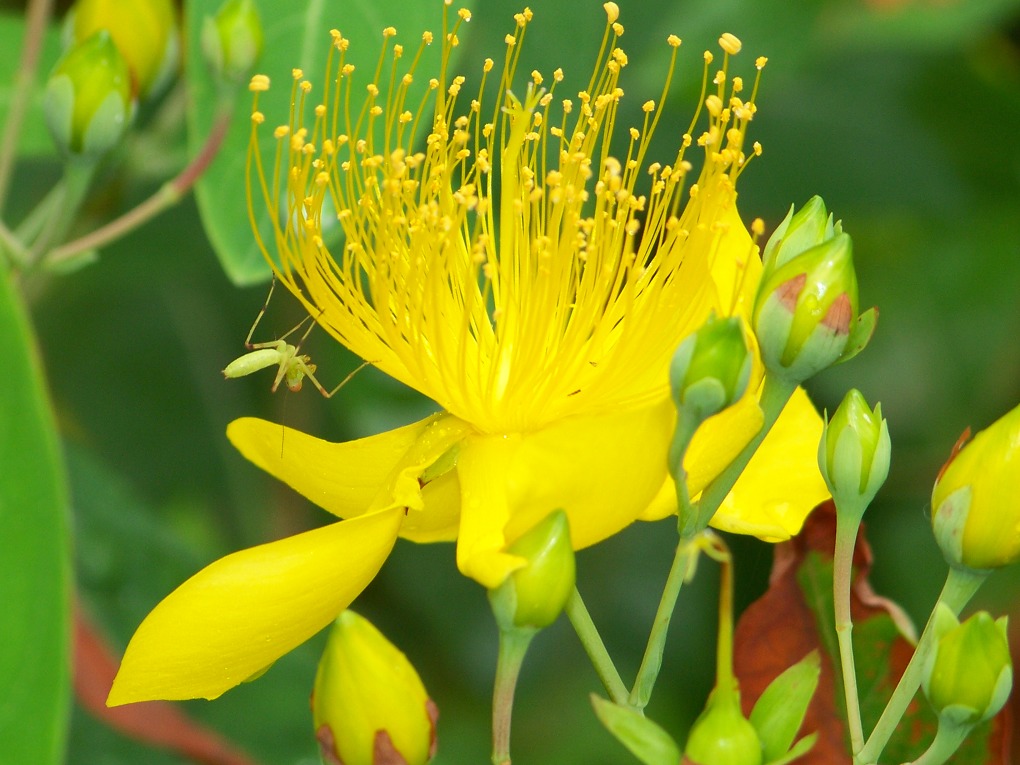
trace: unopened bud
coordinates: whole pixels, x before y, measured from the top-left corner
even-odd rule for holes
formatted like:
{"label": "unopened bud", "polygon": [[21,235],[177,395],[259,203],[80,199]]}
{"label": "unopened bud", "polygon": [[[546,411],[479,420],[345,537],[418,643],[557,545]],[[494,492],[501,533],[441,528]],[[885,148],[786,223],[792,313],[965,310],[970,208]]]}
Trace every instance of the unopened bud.
{"label": "unopened bud", "polygon": [[202,50],[211,68],[225,80],[236,83],[246,80],[262,52],[263,42],[263,29],[257,9],[251,0],[227,0],[213,17],[208,16],[204,19],[202,31]]}
{"label": "unopened bud", "polygon": [[722,694],[714,689],[704,710],[695,721],[690,731],[685,750],[685,763],[692,765],[762,765],[762,745],[756,730],[740,709],[739,696],[732,693]]}
{"label": "unopened bud", "polygon": [[891,447],[887,423],[882,417],[880,404],[872,410],[860,392],[852,388],[824,427],[819,447],[818,458],[820,471],[841,512],[852,512],[860,516],[874,497],[888,475]]}
{"label": "unopened bud", "polygon": [[330,765],[425,765],[435,753],[437,709],[429,698],[417,673],[405,655],[391,643],[367,620],[348,609],[334,623],[317,671],[312,702],[313,719],[324,762]]}
{"label": "unopened bud", "polygon": [[961,624],[948,607],[939,603],[934,626],[937,645],[925,671],[923,686],[926,695],[939,717],[957,725],[975,725],[997,714],[1007,701],[1012,687],[1012,666],[1007,637],[1007,622],[1005,617],[995,621],[987,612],[978,612]]}
{"label": "unopened bud", "polygon": [[671,363],[670,377],[674,401],[679,409],[688,409],[699,422],[736,402],[746,391],[751,374],[752,358],[744,333],[742,321],[739,317],[719,318],[712,317],[696,332],[685,339],[676,350]]}
{"label": "unopened bud", "polygon": [[48,79],[43,98],[43,105],[47,124],[56,143],[64,151],[75,156],[100,157],[119,142],[133,116],[134,104],[131,94],[130,77],[126,63],[107,32],[100,31],[70,48],[57,62]]}
{"label": "unopened bud", "polygon": [[763,278],[794,257],[817,245],[830,240],[842,232],[841,225],[833,222],[833,216],[827,213],[824,202],[819,196],[814,196],[796,213],[792,205],[786,217],[776,229],[766,244],[762,254],[763,266]]}
{"label": "unopened bud", "polygon": [[952,566],[980,570],[1002,567],[1020,559],[1020,405],[974,437],[944,467],[935,484],[932,496],[932,520],[934,533],[946,559]]}
{"label": "unopened bud", "polygon": [[175,7],[172,0],[78,0],[68,17],[65,33],[71,43],[84,40],[99,30],[107,30],[127,64],[135,85],[135,94],[142,100],[161,91],[177,69],[180,57],[180,46]]}
{"label": "unopened bud", "polygon": [[508,552],[527,561],[525,565],[511,573],[501,585],[489,592],[490,601],[498,624],[503,631],[518,628],[539,629],[551,625],[560,614],[574,588],[576,576],[574,552],[571,543],[567,515],[561,510],[557,510],[546,517],[508,547]]}
{"label": "unopened bud", "polygon": [[850,335],[857,322],[858,312],[857,282],[852,257],[852,241],[846,233],[837,233],[832,237],[793,256],[781,247],[774,255],[774,261],[784,258],[782,263],[763,274],[752,313],[754,329],[758,339],[764,364],[769,373],[791,382],[799,383],[838,361],[848,349]]}

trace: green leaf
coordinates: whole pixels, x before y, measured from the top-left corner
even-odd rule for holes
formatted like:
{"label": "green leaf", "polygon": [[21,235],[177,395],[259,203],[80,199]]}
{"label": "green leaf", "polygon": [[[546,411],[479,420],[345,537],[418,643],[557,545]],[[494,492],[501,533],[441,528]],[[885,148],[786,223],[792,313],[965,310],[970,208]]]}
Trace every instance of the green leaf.
{"label": "green leaf", "polygon": [[[414,85],[409,89],[408,104],[418,103],[430,78],[439,74],[439,40],[443,6],[441,2],[404,3],[397,0],[348,0],[338,12],[338,6],[321,0],[298,4],[284,0],[258,0],[265,35],[264,51],[256,71],[269,76],[273,87],[260,95],[260,110],[266,115],[267,129],[260,131],[259,148],[271,169],[276,143],[272,127],[289,121],[293,68],[300,68],[313,85],[308,110],[317,102],[324,82],[326,62],[331,45],[330,28],[338,28],[351,42],[345,60],[357,67],[349,110],[356,116],[366,93],[365,88],[379,58],[383,28],[391,24],[397,28],[396,42],[406,45],[408,65],[425,29],[434,31],[438,41],[426,52],[416,70]],[[197,200],[205,229],[229,278],[237,285],[248,285],[268,280],[270,271],[252,233],[246,199],[245,168],[251,127],[250,116],[252,97],[246,88],[227,94],[219,89],[197,45],[190,45],[184,64],[190,93],[188,113],[188,146],[192,156],[201,150],[221,109],[233,107],[233,121],[218,156],[196,185]],[[199,40],[204,17],[214,15],[221,0],[188,0],[185,9],[187,38]],[[256,220],[267,244],[274,241],[268,212],[256,201]]]}
{"label": "green leaf", "polygon": [[8,274],[0,275],[0,334],[5,344],[4,388],[0,398],[0,596],[0,732],[4,761],[14,763],[55,764],[63,762],[69,706],[70,596],[70,551],[65,484],[46,388],[27,318]]}
{"label": "green leaf", "polygon": [[763,757],[766,762],[771,762],[783,756],[788,752],[801,725],[818,683],[820,672],[819,652],[812,651],[799,662],[790,667],[771,682],[755,704],[749,719],[759,735],[763,748]]}
{"label": "green leaf", "polygon": [[676,765],[680,762],[681,754],[679,747],[668,733],[655,723],[632,708],[621,706],[593,694],[591,699],[596,715],[610,733],[645,765]]}

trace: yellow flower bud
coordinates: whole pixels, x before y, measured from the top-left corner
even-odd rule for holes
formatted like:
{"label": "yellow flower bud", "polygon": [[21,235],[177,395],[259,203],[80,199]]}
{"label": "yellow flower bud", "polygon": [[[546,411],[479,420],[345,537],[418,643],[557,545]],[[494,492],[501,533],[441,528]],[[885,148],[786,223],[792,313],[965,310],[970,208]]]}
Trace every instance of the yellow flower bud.
{"label": "yellow flower bud", "polygon": [[50,131],[59,147],[70,155],[97,157],[109,151],[122,137],[133,116],[134,108],[127,65],[107,32],[101,31],[68,49],[55,65],[48,79],[43,97],[43,108]]}
{"label": "yellow flower bud", "polygon": [[202,47],[204,55],[214,71],[228,81],[239,82],[247,78],[261,54],[263,43],[263,29],[257,9],[251,0],[227,0],[215,15],[204,19],[202,31]]}
{"label": "yellow flower bud", "polygon": [[367,620],[348,609],[340,615],[334,624],[317,671],[312,702],[313,719],[324,762],[346,765],[425,765],[435,753],[437,708],[430,699],[416,671],[404,654],[391,643]]}
{"label": "yellow flower bud", "polygon": [[137,96],[142,99],[158,92],[171,78],[179,63],[180,49],[176,13],[172,0],[78,0],[68,17],[65,35],[73,42],[79,42],[100,30],[107,30],[127,64],[134,82]]}
{"label": "yellow flower bud", "polygon": [[934,486],[932,497],[932,520],[936,538],[950,565],[978,570],[985,570],[1004,566],[1020,559],[1020,405],[974,437],[943,469]]}
{"label": "yellow flower bud", "polygon": [[935,624],[938,641],[934,654],[926,669],[923,686],[926,695],[938,715],[957,725],[975,725],[995,715],[1007,702],[1012,686],[1012,664],[1006,632],[1007,625],[1005,616],[996,621],[986,612],[978,612],[960,624],[949,608],[940,603]]}

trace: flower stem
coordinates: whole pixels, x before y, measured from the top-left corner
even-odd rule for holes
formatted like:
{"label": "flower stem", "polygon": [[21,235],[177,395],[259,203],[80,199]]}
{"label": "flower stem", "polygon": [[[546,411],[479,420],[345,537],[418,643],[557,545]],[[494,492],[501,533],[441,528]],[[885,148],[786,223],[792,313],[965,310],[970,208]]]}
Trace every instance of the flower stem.
{"label": "flower stem", "polygon": [[30,0],[27,11],[26,28],[20,63],[15,79],[6,123],[0,145],[0,214],[2,214],[17,152],[17,144],[24,118],[32,95],[43,37],[52,12],[53,0]]}
{"label": "flower stem", "polygon": [[565,611],[595,670],[613,702],[622,705],[628,704],[628,691],[613,662],[576,587],[566,603]]}
{"label": "flower stem", "polygon": [[29,254],[29,266],[36,262],[41,255],[48,250],[51,243],[60,241],[72,224],[91,184],[98,164],[91,160],[79,160],[71,159],[65,164],[61,190],[50,204],[48,196],[43,202],[48,205],[39,236],[32,242]]}
{"label": "flower stem", "polygon": [[[854,757],[854,765],[862,765],[875,763],[894,732],[921,682],[921,677],[928,659],[935,646],[935,640],[933,628],[935,607],[910,660],[879,720],[864,746]],[[989,572],[985,572],[951,568],[938,601],[948,606],[955,615],[959,613],[987,577]]]}
{"label": "flower stem", "polygon": [[637,710],[643,710],[649,702],[661,666],[668,630],[678,596],[684,581],[688,574],[693,557],[697,555],[698,543],[690,539],[681,539],[675,551],[674,557],[660,601],[638,673],[627,703]]}
{"label": "flower stem", "polygon": [[493,748],[492,761],[493,765],[510,765],[510,734],[513,703],[516,685],[521,667],[530,642],[537,631],[532,629],[500,630],[498,658],[493,698]]}
{"label": "flower stem", "polygon": [[796,388],[795,384],[782,380],[770,375],[766,375],[759,405],[763,413],[764,419],[761,429],[746,445],[738,455],[703,491],[698,506],[697,531],[706,529],[711,519],[733,487],[737,480],[783,410]]}
{"label": "flower stem", "polygon": [[834,618],[840,656],[847,718],[851,742],[851,751],[855,753],[860,751],[864,744],[863,728],[861,717],[852,636],[852,619],[850,603],[853,558],[861,514],[837,513],[837,525],[833,572]]}
{"label": "flower stem", "polygon": [[46,267],[57,266],[79,254],[105,246],[142,225],[179,201],[201,176],[215,158],[227,134],[232,114],[231,109],[225,109],[218,116],[202,149],[188,165],[173,179],[163,184],[157,192],[136,207],[98,229],[76,240],[67,243],[50,251],[43,261]]}
{"label": "flower stem", "polygon": [[717,645],[717,674],[715,692],[725,697],[735,696],[736,690],[733,669],[733,605],[734,577],[732,555],[723,540],[712,532],[706,532],[706,537],[709,543],[704,546],[706,554],[720,565],[720,581],[719,614]]}
{"label": "flower stem", "polygon": [[913,761],[910,765],[942,765],[947,762],[959,748],[974,726],[964,725],[945,724],[940,720],[935,737],[929,747],[920,757]]}

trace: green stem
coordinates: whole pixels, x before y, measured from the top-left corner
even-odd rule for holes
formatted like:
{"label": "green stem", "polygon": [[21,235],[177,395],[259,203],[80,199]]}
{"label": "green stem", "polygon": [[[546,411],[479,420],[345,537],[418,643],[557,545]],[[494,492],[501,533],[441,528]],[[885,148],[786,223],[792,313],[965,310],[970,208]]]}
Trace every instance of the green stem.
{"label": "green stem", "polygon": [[15,233],[13,232],[0,219],[0,250],[7,265],[12,267],[23,268],[28,261],[29,254]]}
{"label": "green stem", "polygon": [[940,720],[936,735],[928,749],[910,765],[942,765],[947,762],[959,748],[974,726],[967,725],[945,724]]}
{"label": "green stem", "polygon": [[628,691],[613,662],[576,587],[566,603],[565,611],[595,670],[613,702],[625,706],[628,702]]}
{"label": "green stem", "polygon": [[19,67],[16,73],[7,119],[0,145],[0,216],[2,214],[17,152],[17,145],[22,125],[34,88],[39,57],[42,49],[43,36],[52,12],[53,0],[30,0],[27,11],[25,35]]}
{"label": "green stem", "polygon": [[861,514],[838,512],[833,574],[835,627],[839,646],[846,712],[850,735],[852,752],[859,752],[864,744],[863,727],[861,717],[852,636],[852,619],[850,603],[853,558],[860,521]]}
{"label": "green stem", "polygon": [[52,243],[60,241],[72,224],[86,194],[96,171],[97,165],[95,161],[84,161],[70,160],[65,164],[62,182],[63,190],[48,210],[45,224],[36,239],[31,244],[29,259],[30,266],[36,262],[43,253],[47,251]]}
{"label": "green stem", "polygon": [[733,605],[734,577],[732,555],[722,539],[713,534],[711,546],[706,548],[706,553],[720,564],[720,573],[719,619],[717,642],[717,675],[715,692],[722,697],[730,697],[739,704],[739,699],[736,695],[736,686],[733,669]]}
{"label": "green stem", "polygon": [[157,192],[136,207],[98,229],[78,239],[53,249],[44,259],[44,266],[53,267],[84,252],[100,248],[134,230],[175,204],[186,194],[209,166],[217,154],[228,132],[232,113],[228,108],[219,114],[202,149],[188,165],[173,179],[163,184]]}
{"label": "green stem", "polygon": [[764,418],[762,427],[738,455],[703,491],[698,504],[698,514],[696,532],[705,529],[756,451],[783,410],[796,389],[796,384],[766,374],[762,392],[759,402]]}
{"label": "green stem", "polygon": [[[912,657],[878,722],[864,746],[854,758],[855,765],[861,765],[875,763],[893,734],[921,682],[921,677],[931,653],[935,646],[935,638],[933,628],[935,609],[934,607]],[[990,573],[986,571],[973,571],[951,568],[937,603],[944,603],[957,616]]]}
{"label": "green stem", "polygon": [[493,697],[493,748],[492,761],[493,765],[510,765],[510,734],[513,703],[516,686],[522,664],[529,645],[537,631],[532,629],[500,630],[498,659]]}
{"label": "green stem", "polygon": [[638,710],[643,710],[649,702],[662,662],[668,630],[679,592],[688,573],[693,555],[697,555],[697,545],[693,540],[681,539],[676,549],[673,560],[660,601],[635,683],[629,695],[628,704]]}

